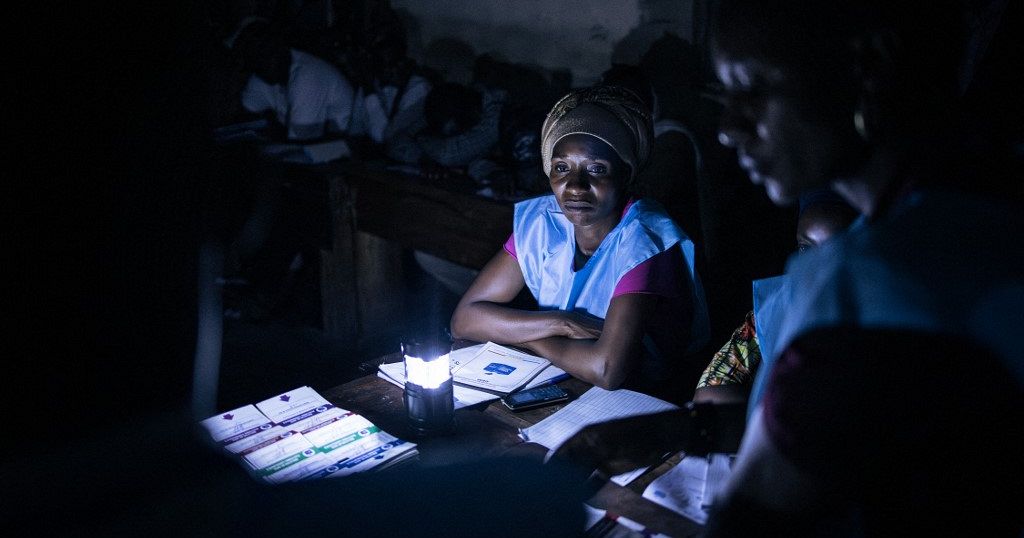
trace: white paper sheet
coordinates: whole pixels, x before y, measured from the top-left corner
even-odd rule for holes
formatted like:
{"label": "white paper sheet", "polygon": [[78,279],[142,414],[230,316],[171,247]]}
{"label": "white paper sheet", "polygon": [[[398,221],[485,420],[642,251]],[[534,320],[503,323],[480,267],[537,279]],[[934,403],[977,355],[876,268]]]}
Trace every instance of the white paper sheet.
{"label": "white paper sheet", "polygon": [[334,406],[309,386],[303,386],[257,403],[256,407],[276,424],[287,425],[292,421],[300,420],[307,417],[303,415],[315,412],[323,412]]}
{"label": "white paper sheet", "polygon": [[686,456],[673,468],[650,484],[643,493],[643,497],[672,510],[700,524],[705,524],[708,516],[708,511],[713,500],[726,482],[731,471],[731,457],[727,454],[712,454],[706,457],[700,456]]}
{"label": "white paper sheet", "polygon": [[521,436],[528,441],[538,443],[550,449],[558,447],[585,426],[618,418],[661,412],[679,408],[672,404],[648,395],[624,389],[609,391],[594,386],[578,399],[531,427],[521,431]]}
{"label": "white paper sheet", "polygon": [[253,405],[250,404],[206,419],[200,422],[201,426],[208,431],[214,441],[223,444],[230,444],[249,436],[255,435],[272,427],[273,423]]}
{"label": "white paper sheet", "polygon": [[501,393],[509,393],[525,385],[551,363],[546,359],[520,352],[488,341],[470,357],[457,356],[450,359],[453,378],[456,382]]}

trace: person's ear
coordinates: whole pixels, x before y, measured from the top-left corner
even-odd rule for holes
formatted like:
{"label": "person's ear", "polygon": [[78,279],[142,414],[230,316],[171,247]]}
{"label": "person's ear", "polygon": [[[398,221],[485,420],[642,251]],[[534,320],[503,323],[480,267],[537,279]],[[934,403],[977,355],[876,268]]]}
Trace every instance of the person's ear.
{"label": "person's ear", "polygon": [[851,41],[850,50],[852,56],[854,81],[857,86],[857,97],[852,120],[858,135],[867,143],[874,143],[883,138],[888,117],[887,96],[891,92],[897,71],[895,59],[902,45],[898,36],[890,31],[871,31],[858,36]]}

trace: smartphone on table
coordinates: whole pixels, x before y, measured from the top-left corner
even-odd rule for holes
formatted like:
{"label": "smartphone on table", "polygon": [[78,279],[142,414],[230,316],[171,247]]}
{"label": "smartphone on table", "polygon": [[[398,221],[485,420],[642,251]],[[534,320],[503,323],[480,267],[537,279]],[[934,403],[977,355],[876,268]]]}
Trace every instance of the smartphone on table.
{"label": "smartphone on table", "polygon": [[510,394],[502,398],[502,403],[512,411],[517,411],[534,408],[567,400],[570,394],[557,385],[545,385],[524,390]]}

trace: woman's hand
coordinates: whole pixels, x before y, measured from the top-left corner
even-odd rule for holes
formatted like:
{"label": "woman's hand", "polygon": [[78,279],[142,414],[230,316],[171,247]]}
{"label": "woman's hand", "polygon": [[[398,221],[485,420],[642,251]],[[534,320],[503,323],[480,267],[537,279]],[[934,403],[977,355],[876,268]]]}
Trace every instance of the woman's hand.
{"label": "woman's hand", "polygon": [[561,335],[571,339],[596,339],[600,337],[603,330],[604,320],[590,315],[576,312],[572,312],[556,311],[562,324]]}
{"label": "woman's hand", "polygon": [[656,414],[636,416],[590,425],[582,429],[555,450],[551,459],[565,461],[589,470],[597,470],[608,476],[612,476],[663,461],[666,456],[681,449],[686,438],[687,427],[685,413],[675,410]]}

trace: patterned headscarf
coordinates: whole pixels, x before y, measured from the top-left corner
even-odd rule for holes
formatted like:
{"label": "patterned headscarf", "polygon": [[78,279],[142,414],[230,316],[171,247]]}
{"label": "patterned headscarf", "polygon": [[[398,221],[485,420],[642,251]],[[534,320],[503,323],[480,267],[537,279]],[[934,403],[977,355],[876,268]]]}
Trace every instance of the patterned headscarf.
{"label": "patterned headscarf", "polygon": [[629,187],[634,184],[639,172],[646,163],[650,155],[653,137],[653,130],[651,116],[642,100],[632,91],[618,86],[597,86],[573,91],[557,102],[549,113],[543,125],[541,135],[541,150],[545,174],[550,175],[552,151],[555,145],[564,137],[575,134],[585,134],[593,136],[608,144],[630,168]]}

